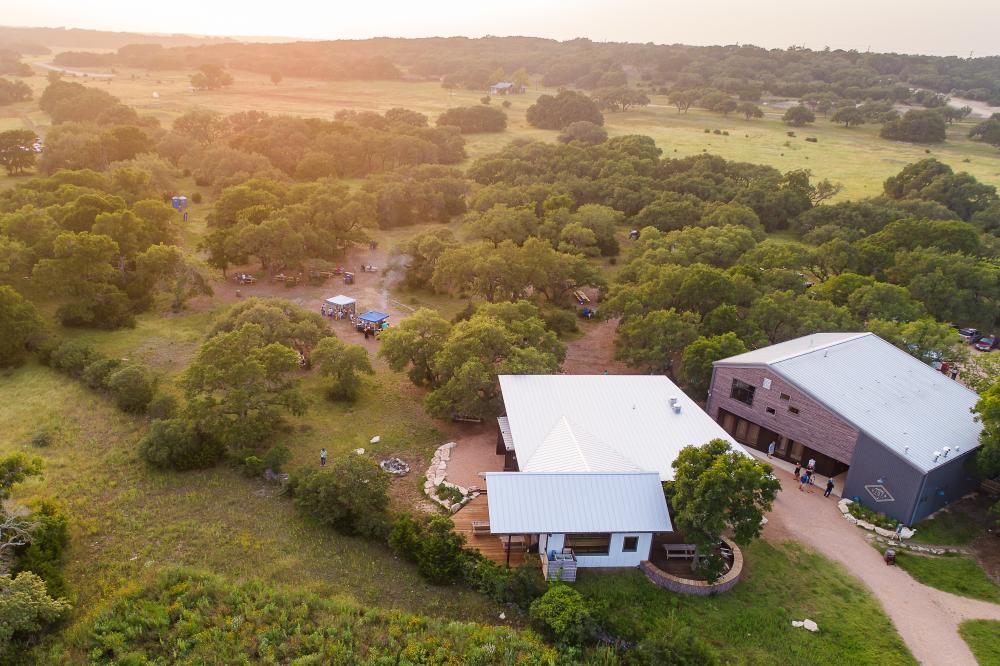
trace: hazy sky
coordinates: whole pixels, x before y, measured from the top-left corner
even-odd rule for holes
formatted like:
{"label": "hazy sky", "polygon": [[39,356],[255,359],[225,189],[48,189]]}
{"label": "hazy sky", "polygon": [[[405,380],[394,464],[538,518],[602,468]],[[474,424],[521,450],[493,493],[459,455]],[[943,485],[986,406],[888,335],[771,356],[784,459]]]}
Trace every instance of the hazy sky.
{"label": "hazy sky", "polygon": [[700,44],[751,43],[768,47],[803,46],[968,56],[1000,55],[1000,0],[968,0],[956,5],[928,0],[529,0],[324,0],[21,0],[0,0],[0,23],[10,25],[89,28],[128,31],[179,32],[221,35],[268,35],[313,38],[361,38],[374,36],[527,35],[566,39],[583,36],[596,40]]}

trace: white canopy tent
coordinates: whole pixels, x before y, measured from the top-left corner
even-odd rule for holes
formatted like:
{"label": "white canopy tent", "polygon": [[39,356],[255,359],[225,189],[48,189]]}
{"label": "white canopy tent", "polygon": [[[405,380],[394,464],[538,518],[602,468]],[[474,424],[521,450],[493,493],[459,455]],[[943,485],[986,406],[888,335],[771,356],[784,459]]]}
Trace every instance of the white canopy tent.
{"label": "white canopy tent", "polygon": [[356,313],[356,299],[345,295],[340,294],[335,296],[325,299],[325,303],[329,306],[331,313],[341,312],[346,313]]}

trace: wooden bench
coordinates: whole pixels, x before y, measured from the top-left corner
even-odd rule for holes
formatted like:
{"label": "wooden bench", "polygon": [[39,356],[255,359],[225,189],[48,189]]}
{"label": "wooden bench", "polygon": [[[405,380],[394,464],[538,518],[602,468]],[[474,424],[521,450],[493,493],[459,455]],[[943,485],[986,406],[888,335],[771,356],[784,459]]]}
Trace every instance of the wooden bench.
{"label": "wooden bench", "polygon": [[504,550],[524,550],[526,546],[526,542],[523,535],[512,535],[506,536],[507,535],[499,537]]}
{"label": "wooden bench", "polygon": [[489,521],[481,520],[473,520],[471,523],[472,531],[473,535],[479,536],[480,535],[486,535],[490,534],[490,525]]}
{"label": "wooden bench", "polygon": [[696,547],[692,544],[664,544],[663,548],[666,554],[666,559],[669,560],[673,558],[688,559],[693,559],[696,555]]}

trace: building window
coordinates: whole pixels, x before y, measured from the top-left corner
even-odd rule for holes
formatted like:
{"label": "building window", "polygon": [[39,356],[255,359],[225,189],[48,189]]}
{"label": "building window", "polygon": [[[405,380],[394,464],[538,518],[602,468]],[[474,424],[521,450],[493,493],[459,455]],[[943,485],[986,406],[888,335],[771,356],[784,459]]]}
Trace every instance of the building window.
{"label": "building window", "polygon": [[755,387],[740,380],[733,379],[730,397],[744,403],[749,406],[752,406],[755,392]]}
{"label": "building window", "polygon": [[788,407],[788,411],[794,415],[798,415],[799,413],[799,409],[795,407]]}
{"label": "building window", "polygon": [[776,413],[775,409],[771,407],[767,407],[765,410],[767,413],[772,415],[776,414]]}
{"label": "building window", "polygon": [[622,552],[637,552],[639,538],[635,536],[626,536],[623,540]]}
{"label": "building window", "polygon": [[780,399],[786,401],[790,400],[790,395],[785,393],[780,393]]}
{"label": "building window", "polygon": [[608,555],[610,550],[611,534],[567,534],[565,538],[564,546],[573,550],[576,555]]}

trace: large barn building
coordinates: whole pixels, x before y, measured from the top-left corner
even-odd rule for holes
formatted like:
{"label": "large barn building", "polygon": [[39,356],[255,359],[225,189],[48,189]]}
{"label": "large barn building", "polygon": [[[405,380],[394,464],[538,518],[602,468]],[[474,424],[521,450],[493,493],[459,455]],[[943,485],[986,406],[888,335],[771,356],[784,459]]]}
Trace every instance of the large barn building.
{"label": "large barn building", "polygon": [[707,412],[740,443],[764,451],[774,441],[776,456],[794,463],[815,459],[817,472],[828,477],[848,472],[841,495],[855,499],[904,523],[913,524],[975,488],[976,482],[971,466],[982,428],[970,411],[979,398],[976,393],[871,333],[817,333],[715,362]]}

